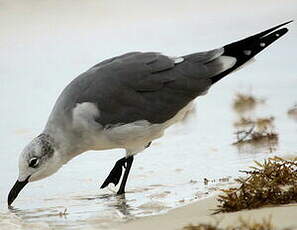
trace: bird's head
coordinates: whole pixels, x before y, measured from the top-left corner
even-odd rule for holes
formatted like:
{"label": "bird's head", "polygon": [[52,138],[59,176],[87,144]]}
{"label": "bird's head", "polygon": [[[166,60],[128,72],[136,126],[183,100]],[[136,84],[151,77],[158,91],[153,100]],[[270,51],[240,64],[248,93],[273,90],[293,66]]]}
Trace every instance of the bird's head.
{"label": "bird's head", "polygon": [[28,182],[36,181],[42,179],[51,175],[57,171],[62,165],[61,163],[61,159],[59,159],[58,149],[50,135],[42,134],[32,140],[24,149],[19,158],[19,175],[18,179],[8,195],[8,205],[10,206],[16,198],[20,192]]}

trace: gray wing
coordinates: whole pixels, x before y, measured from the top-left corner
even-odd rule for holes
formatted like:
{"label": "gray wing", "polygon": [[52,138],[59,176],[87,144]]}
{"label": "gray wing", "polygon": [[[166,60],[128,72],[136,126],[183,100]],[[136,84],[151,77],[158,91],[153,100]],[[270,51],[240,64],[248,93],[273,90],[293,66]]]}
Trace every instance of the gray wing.
{"label": "gray wing", "polygon": [[96,103],[100,111],[100,116],[95,119],[102,125],[124,123],[128,123],[139,120],[146,120],[152,123],[162,123],[170,119],[181,109],[196,97],[200,95],[210,87],[211,83],[210,77],[222,72],[222,64],[215,60],[223,53],[223,49],[217,49],[212,51],[194,54],[183,57],[183,61],[175,64],[174,59],[157,53],[142,53],[138,52],[125,54],[125,55],[109,59],[94,66],[74,80],[70,84],[64,91],[67,95],[68,100],[67,105],[71,100],[73,108],[76,103],[89,102]]}

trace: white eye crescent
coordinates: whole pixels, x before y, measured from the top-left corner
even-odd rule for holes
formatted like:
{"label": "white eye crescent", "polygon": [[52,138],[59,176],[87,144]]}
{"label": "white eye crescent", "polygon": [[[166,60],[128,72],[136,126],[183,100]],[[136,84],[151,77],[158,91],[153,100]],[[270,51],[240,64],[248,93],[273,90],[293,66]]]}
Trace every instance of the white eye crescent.
{"label": "white eye crescent", "polygon": [[29,163],[29,167],[34,168],[36,168],[37,167],[39,163],[39,159],[36,157],[34,157],[30,159]]}

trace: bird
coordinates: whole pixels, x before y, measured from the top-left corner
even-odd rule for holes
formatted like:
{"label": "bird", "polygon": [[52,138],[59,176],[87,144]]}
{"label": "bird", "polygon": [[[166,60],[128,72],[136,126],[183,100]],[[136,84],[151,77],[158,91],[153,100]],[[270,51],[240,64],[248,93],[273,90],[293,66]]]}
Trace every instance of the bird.
{"label": "bird", "polygon": [[126,184],[135,155],[149,147],[154,140],[163,136],[165,130],[169,127],[183,119],[191,108],[194,100],[198,97],[204,95],[212,85],[250,61],[256,55],[288,32],[285,26],[293,21],[289,21],[243,39],[209,51],[192,53],[188,55],[173,57],[156,52],[131,52],[105,60],[93,66],[70,82],[61,93],[54,106],[42,133],[36,137],[24,148],[19,157],[19,176],[9,193],[7,201],[9,208],[21,191],[28,183],[42,179],[51,175],[73,158],[89,150],[104,150],[118,148],[125,149],[125,156],[117,161],[100,188],[104,188],[111,184],[117,185],[122,180],[117,194],[121,195],[125,193]]}

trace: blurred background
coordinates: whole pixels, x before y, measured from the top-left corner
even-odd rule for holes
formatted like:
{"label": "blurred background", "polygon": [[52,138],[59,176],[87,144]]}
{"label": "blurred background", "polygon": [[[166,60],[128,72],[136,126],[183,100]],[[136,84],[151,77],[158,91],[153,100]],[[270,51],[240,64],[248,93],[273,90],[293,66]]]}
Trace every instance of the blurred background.
{"label": "blurred background", "polygon": [[[86,226],[105,226],[137,216],[156,214],[206,196],[222,185],[215,183],[210,187],[203,184],[204,178],[216,180],[237,177],[239,169],[249,166],[254,159],[260,160],[272,155],[297,154],[296,147],[297,122],[287,117],[287,111],[297,103],[297,21],[287,26],[291,31],[283,38],[256,57],[256,62],[242,70],[231,75],[214,86],[205,97],[198,98],[196,105],[196,113],[185,123],[171,128],[165,137],[154,142],[150,148],[137,156],[127,188],[128,192],[125,199],[116,198],[110,190],[99,191],[99,187],[117,159],[123,155],[123,150],[114,150],[88,153],[77,157],[55,175],[47,179],[28,185],[15,202],[16,209],[8,211],[6,205],[7,194],[18,176],[18,156],[25,145],[42,131],[56,99],[65,86],[75,77],[93,65],[107,58],[133,51],[157,51],[172,56],[177,56],[216,48],[290,20],[297,18],[297,2],[293,0],[254,0],[250,1],[238,0],[188,0],[180,1],[174,0],[152,1],[136,0],[63,0],[18,0],[14,1],[0,0],[0,96],[1,100],[0,113],[0,224],[8,228],[17,225],[25,227],[27,223],[38,224],[39,228],[44,227],[66,228]],[[265,100],[264,104],[249,114],[249,116],[273,116],[275,129],[279,136],[276,148],[248,148],[242,151],[231,144],[235,141],[233,124],[240,116],[231,108],[236,93],[252,94]]]}

